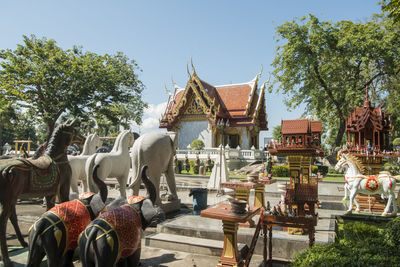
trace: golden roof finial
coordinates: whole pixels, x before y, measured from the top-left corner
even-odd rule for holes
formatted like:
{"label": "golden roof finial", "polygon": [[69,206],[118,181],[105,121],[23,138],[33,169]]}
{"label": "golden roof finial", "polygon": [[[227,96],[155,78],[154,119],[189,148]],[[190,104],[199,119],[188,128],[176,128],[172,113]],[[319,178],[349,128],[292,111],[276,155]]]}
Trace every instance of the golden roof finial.
{"label": "golden roof finial", "polygon": [[196,73],[195,69],[192,58],[191,56],[191,64],[194,74]]}
{"label": "golden roof finial", "polygon": [[165,88],[166,92],[170,97],[172,94],[168,88],[167,87],[165,83]]}
{"label": "golden roof finial", "polygon": [[189,76],[189,80],[190,78],[191,80],[192,76],[190,73],[188,63],[187,66],[187,72]]}

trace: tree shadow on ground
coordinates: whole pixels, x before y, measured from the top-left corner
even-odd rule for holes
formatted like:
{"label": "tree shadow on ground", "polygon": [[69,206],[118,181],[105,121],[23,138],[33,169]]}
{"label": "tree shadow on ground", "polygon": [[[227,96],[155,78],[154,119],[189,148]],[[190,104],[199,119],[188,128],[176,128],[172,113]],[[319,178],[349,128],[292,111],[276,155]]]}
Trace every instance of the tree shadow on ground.
{"label": "tree shadow on ground", "polygon": [[165,265],[161,265],[168,263],[178,260],[173,253],[168,253],[170,254],[165,254],[155,257],[146,259],[142,259],[140,260],[141,264],[142,267],[146,267],[146,266],[150,267],[150,266],[154,267],[158,266],[157,267],[167,266]]}

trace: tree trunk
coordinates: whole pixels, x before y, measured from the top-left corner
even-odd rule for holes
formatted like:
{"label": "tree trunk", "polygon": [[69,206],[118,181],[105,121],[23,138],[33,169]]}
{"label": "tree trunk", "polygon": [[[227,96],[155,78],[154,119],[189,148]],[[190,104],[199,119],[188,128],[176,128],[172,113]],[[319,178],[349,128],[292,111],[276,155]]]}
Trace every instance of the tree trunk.
{"label": "tree trunk", "polygon": [[55,126],[55,120],[51,120],[53,121],[47,121],[46,124],[47,127],[46,132],[46,141],[49,141],[51,136],[52,136]]}
{"label": "tree trunk", "polygon": [[0,116],[0,155],[4,154],[3,153],[3,128],[2,119]]}
{"label": "tree trunk", "polygon": [[335,140],[335,148],[337,147],[341,147],[342,143],[343,136],[345,132],[346,122],[344,118],[340,116],[339,119],[339,127],[336,139]]}

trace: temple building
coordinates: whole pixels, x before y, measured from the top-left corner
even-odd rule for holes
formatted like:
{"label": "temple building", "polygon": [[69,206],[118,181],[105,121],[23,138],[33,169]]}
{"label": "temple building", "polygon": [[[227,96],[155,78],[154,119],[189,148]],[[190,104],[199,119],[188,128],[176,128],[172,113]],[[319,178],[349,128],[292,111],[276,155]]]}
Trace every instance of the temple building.
{"label": "temple building", "polygon": [[230,147],[235,148],[239,146],[243,149],[259,148],[259,132],[262,130],[268,130],[265,100],[265,83],[259,88],[258,84],[261,73],[257,74],[254,79],[246,83],[215,86],[208,83],[200,79],[193,68],[193,74],[189,74],[189,79],[185,88],[181,88],[175,84],[175,90],[174,94],[170,94],[166,109],[160,120],[160,128],[165,128],[169,131],[173,131],[177,133],[178,143],[178,149],[187,149],[193,140],[198,139],[202,140],[207,148],[214,147],[218,147],[221,143]]}

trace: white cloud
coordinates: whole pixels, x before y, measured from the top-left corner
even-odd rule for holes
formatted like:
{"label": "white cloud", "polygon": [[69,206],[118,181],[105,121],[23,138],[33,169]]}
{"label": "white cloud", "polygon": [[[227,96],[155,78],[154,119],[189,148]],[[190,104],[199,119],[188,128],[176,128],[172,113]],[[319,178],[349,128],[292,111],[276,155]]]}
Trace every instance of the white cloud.
{"label": "white cloud", "polygon": [[131,126],[132,129],[140,134],[142,134],[153,131],[165,131],[165,129],[160,129],[159,126],[159,119],[161,118],[161,114],[163,114],[164,113],[166,108],[167,102],[162,102],[164,103],[156,104],[149,104],[148,107],[144,111],[143,121],[141,125],[137,125],[136,123],[132,123]]}

